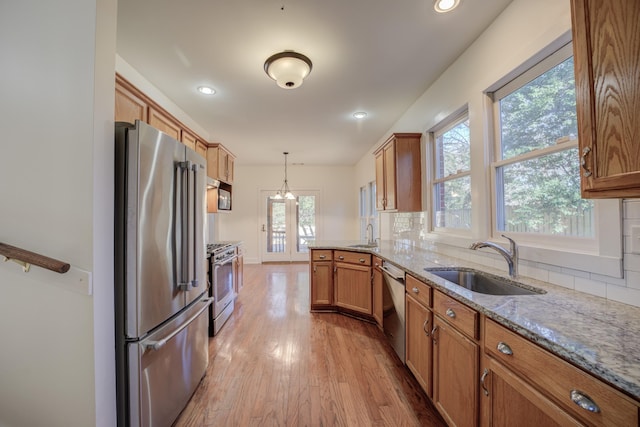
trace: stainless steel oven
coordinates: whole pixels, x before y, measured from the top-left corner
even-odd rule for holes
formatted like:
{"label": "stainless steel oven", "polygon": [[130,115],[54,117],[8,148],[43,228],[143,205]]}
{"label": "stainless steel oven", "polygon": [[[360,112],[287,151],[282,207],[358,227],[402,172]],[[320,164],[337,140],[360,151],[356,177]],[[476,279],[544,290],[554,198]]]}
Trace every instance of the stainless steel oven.
{"label": "stainless steel oven", "polygon": [[237,257],[235,248],[231,244],[218,244],[208,245],[208,251],[210,254],[209,277],[211,285],[209,289],[209,296],[213,297],[214,301],[210,308],[209,331],[210,336],[217,334],[234,310],[234,302],[235,298],[234,287],[234,262]]}

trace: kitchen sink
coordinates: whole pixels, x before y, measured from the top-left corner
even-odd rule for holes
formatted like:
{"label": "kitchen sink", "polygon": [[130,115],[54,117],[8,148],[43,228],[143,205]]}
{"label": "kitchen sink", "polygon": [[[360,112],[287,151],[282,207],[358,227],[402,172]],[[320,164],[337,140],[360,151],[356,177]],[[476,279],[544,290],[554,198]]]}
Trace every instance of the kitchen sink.
{"label": "kitchen sink", "polygon": [[425,268],[425,271],[440,277],[448,281],[465,288],[474,292],[492,295],[533,295],[546,293],[546,291],[529,286],[487,273],[476,270],[463,268]]}
{"label": "kitchen sink", "polygon": [[379,246],[376,244],[353,244],[355,245],[350,245],[347,247],[354,248],[376,248]]}

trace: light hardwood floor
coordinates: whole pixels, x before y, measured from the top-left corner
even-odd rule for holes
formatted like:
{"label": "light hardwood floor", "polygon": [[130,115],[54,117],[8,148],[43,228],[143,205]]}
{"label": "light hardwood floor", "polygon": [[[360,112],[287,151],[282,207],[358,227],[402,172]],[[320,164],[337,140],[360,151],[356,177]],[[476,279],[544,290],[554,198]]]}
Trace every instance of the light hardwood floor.
{"label": "light hardwood floor", "polygon": [[290,265],[245,265],[244,274],[245,285],[236,302],[235,312],[216,337],[210,339],[210,364],[200,386],[176,422],[175,427],[221,426],[441,426],[445,424],[407,369],[400,361],[375,325],[338,314],[309,312],[309,280],[308,265],[294,264]]}

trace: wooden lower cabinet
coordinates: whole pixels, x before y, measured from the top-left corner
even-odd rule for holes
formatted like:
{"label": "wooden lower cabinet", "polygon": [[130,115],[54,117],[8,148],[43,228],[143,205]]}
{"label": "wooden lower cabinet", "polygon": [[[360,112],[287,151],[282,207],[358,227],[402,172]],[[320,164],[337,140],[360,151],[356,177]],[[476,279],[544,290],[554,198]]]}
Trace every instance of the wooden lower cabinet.
{"label": "wooden lower cabinet", "polygon": [[481,427],[506,427],[510,426],[529,427],[537,427],[578,426],[582,425],[549,399],[508,369],[490,357],[484,357],[484,369],[481,384]]}
{"label": "wooden lower cabinet", "polygon": [[362,265],[350,264],[338,261],[335,265],[334,304],[338,307],[344,308],[359,313],[367,315],[372,315],[372,275],[370,266]]}
{"label": "wooden lower cabinet", "polygon": [[318,309],[327,308],[333,305],[333,265],[332,261],[312,261],[311,266],[311,309]]}
{"label": "wooden lower cabinet", "polygon": [[467,337],[436,315],[434,319],[435,331],[432,338],[433,342],[433,375],[434,379],[433,402],[449,426],[470,427],[477,425],[478,417],[479,345]]}
{"label": "wooden lower cabinet", "polygon": [[243,285],[243,270],[244,272],[243,263],[243,250],[241,246],[237,246],[236,249],[236,257],[234,269],[235,279],[234,284],[236,295],[242,289]]}
{"label": "wooden lower cabinet", "polygon": [[382,265],[382,260],[377,257],[373,257],[373,317],[379,328],[383,328],[383,315],[384,317],[383,301],[384,279],[382,271],[380,268]]}
{"label": "wooden lower cabinet", "polygon": [[432,386],[432,343],[430,333],[433,326],[433,315],[431,311],[407,293],[406,298],[405,312],[406,326],[406,364],[428,396],[433,399]]}

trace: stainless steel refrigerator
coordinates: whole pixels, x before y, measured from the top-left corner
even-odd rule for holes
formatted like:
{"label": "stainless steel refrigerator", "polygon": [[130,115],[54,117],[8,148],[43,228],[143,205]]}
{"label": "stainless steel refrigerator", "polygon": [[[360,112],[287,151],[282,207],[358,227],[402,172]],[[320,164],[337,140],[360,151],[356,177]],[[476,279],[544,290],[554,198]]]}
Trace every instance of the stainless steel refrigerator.
{"label": "stainless steel refrigerator", "polygon": [[115,152],[115,287],[118,424],[122,426],[171,426],[194,392],[205,372],[208,362],[208,307],[212,301],[207,295],[205,232],[206,194],[206,161],[202,156],[169,136],[140,121],[134,124],[116,123]]}

